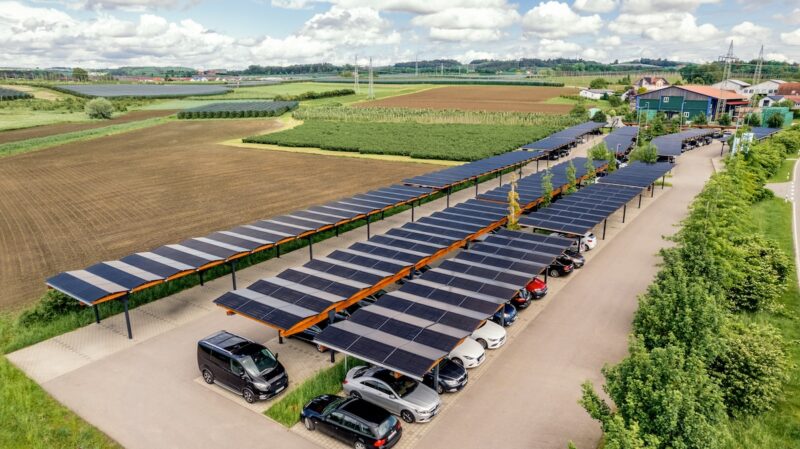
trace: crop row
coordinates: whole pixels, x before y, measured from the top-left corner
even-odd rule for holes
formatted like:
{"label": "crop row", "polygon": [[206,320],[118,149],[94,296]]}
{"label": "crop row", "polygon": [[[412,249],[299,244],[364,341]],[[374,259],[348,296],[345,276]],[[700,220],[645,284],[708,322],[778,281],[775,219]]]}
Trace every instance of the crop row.
{"label": "crop row", "polygon": [[469,124],[520,125],[554,127],[567,127],[580,123],[582,119],[565,115],[559,115],[539,113],[505,112],[476,111],[464,110],[444,110],[401,108],[386,108],[382,107],[368,108],[354,108],[337,105],[299,109],[293,113],[294,118],[301,120],[322,120],[352,122],[412,122],[430,124],[450,123]]}
{"label": "crop row", "polygon": [[355,91],[352,89],[339,89],[337,90],[332,90],[320,92],[310,91],[295,95],[276,95],[273,100],[280,101],[300,101],[317,99],[335,97],[341,96],[354,95]]}
{"label": "crop row", "polygon": [[6,88],[0,88],[0,101],[14,100],[21,99],[29,99],[34,97],[28,93]]}
{"label": "crop row", "polygon": [[437,159],[470,161],[504,153],[541,138],[563,128],[562,126],[484,125],[450,124],[388,123],[345,122],[310,120],[295,128],[281,132],[246,138],[243,142],[273,144],[291,147],[312,147],[340,151],[347,151],[371,154],[402,155],[420,159]]}
{"label": "crop row", "polygon": [[177,118],[182,119],[217,118],[237,118],[260,117],[267,117],[278,116],[296,108],[299,104],[295,101],[260,101],[258,102],[246,102],[216,103],[185,110],[178,113]]}

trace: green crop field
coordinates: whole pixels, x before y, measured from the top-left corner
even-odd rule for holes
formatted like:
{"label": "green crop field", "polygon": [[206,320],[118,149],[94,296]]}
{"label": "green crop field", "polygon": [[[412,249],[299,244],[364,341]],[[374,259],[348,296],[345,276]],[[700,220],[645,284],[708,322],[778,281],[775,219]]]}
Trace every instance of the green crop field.
{"label": "green crop field", "polygon": [[422,124],[418,123],[372,123],[321,121],[310,120],[291,130],[243,139],[249,143],[261,143],[295,147],[313,147],[331,150],[359,152],[369,154],[384,154],[408,156],[423,159],[441,159],[465,161],[475,160],[503,153],[545,136],[563,127],[536,127],[517,125]]}
{"label": "green crop field", "polygon": [[[353,87],[349,84],[335,83],[319,83],[310,82],[306,83],[296,83],[236,88],[232,93],[201,98],[205,99],[221,99],[225,100],[246,99],[271,99],[278,95],[289,96],[298,95],[308,92],[322,92],[338,90]],[[380,98],[414,92],[432,87],[428,85],[374,85],[375,98]],[[302,105],[314,105],[336,103],[351,103],[357,101],[363,101],[367,99],[367,86],[362,86],[359,94],[339,98],[335,97],[304,101]]]}

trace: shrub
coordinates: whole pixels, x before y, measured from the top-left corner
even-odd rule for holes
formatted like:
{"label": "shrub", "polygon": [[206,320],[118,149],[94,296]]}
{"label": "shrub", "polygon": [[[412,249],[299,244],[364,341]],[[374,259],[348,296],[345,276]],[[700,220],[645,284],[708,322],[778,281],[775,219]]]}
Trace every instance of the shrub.
{"label": "shrub", "polygon": [[694,125],[695,124],[700,125],[704,125],[708,123],[707,117],[706,117],[705,113],[701,113],[695,116],[692,121]]}
{"label": "shrub", "polygon": [[548,169],[545,175],[541,177],[542,196],[541,207],[546,207],[550,205],[552,201],[553,187],[552,181],[553,175]]}
{"label": "shrub", "polygon": [[601,110],[595,113],[592,117],[592,121],[598,123],[606,123],[607,121],[607,117],[605,113]]}
{"label": "shrub", "polygon": [[585,117],[587,113],[587,111],[585,107],[582,103],[578,103],[571,109],[570,114],[570,115],[575,116]]}
{"label": "shrub", "polygon": [[733,243],[737,255],[729,261],[733,264],[728,273],[731,279],[729,288],[726,293],[730,308],[735,311],[750,311],[771,310],[776,299],[785,291],[787,278],[791,264],[788,258],[775,243],[760,236],[754,234],[736,238]]}
{"label": "shrub", "polygon": [[104,98],[97,98],[87,102],[85,106],[85,112],[90,118],[97,119],[108,119],[112,118],[114,108],[111,102]]}
{"label": "shrub", "polygon": [[756,414],[771,409],[773,405],[781,396],[783,382],[787,380],[789,364],[782,337],[776,329],[768,325],[750,324],[734,321],[727,326],[723,335],[723,347],[721,352],[711,364],[710,368],[713,376],[717,379],[722,390],[723,398],[731,415]]}
{"label": "shrub", "polygon": [[622,105],[623,102],[620,96],[616,95],[612,95],[607,98],[611,107],[617,108]]}
{"label": "shrub", "polygon": [[745,123],[750,126],[756,127],[761,126],[761,121],[758,115],[756,114],[750,114],[745,118]]}
{"label": "shrub", "polygon": [[730,126],[732,122],[731,123],[731,118],[729,114],[727,113],[723,113],[718,120],[719,125],[726,126]]}
{"label": "shrub", "polygon": [[784,123],[784,119],[783,115],[775,113],[775,114],[770,115],[768,119],[767,120],[767,126],[771,128],[780,128],[782,127]]}
{"label": "shrub", "polygon": [[69,313],[84,309],[79,302],[74,299],[55,290],[48,290],[42,297],[36,306],[23,312],[19,318],[19,323],[24,326],[32,325],[39,322],[47,322]]}
{"label": "shrub", "polygon": [[608,87],[609,82],[602,78],[596,78],[590,81],[589,87],[592,89],[602,89]]}
{"label": "shrub", "polygon": [[642,145],[637,147],[632,150],[628,157],[630,161],[639,161],[650,164],[658,162],[658,150],[656,146],[649,142],[647,142]]}

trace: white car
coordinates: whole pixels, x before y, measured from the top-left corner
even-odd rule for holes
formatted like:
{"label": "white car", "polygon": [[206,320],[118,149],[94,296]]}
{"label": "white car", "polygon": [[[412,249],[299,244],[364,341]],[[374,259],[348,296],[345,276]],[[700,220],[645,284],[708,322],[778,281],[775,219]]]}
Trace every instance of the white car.
{"label": "white car", "polygon": [[506,330],[498,324],[492,321],[487,320],[477,329],[473,333],[471,337],[485,349],[496,349],[502,346],[506,340]]}
{"label": "white car", "polygon": [[474,368],[480,366],[485,360],[485,350],[480,344],[468,336],[464,341],[451,351],[448,357],[455,362],[460,364],[466,368]]}
{"label": "white car", "polygon": [[[583,235],[581,239],[582,246],[581,247],[581,251],[587,251],[593,249],[597,246],[597,239],[595,235],[590,231]],[[575,239],[575,236],[569,236],[565,234],[557,233],[552,234],[559,237]],[[572,243],[571,248],[577,250],[578,246],[577,239]]]}

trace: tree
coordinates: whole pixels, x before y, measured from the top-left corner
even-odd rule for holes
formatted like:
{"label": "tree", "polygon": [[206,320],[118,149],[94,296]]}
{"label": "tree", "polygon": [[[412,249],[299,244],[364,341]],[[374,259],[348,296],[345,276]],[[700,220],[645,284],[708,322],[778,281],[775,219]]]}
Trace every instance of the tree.
{"label": "tree", "polygon": [[602,110],[598,110],[592,117],[592,121],[596,123],[607,123],[607,119],[608,120],[606,115]]}
{"label": "tree", "polygon": [[622,101],[619,95],[611,95],[608,97],[608,101],[610,105],[610,106],[616,108],[622,105]]}
{"label": "tree", "polygon": [[609,83],[605,79],[601,78],[596,78],[592,80],[591,79],[589,86],[590,89],[603,89],[607,87]]}
{"label": "tree", "polygon": [[619,414],[628,426],[637,423],[645,440],[657,442],[656,448],[711,449],[722,447],[725,410],[720,389],[707,372],[704,362],[695,356],[687,355],[678,347],[672,346],[647,351],[642,342],[634,339],[629,346],[630,355],[616,366],[603,368],[603,373],[606,379],[605,390],[617,406]]}
{"label": "tree", "polygon": [[570,115],[578,117],[585,117],[587,113],[587,111],[585,107],[582,102],[578,102],[572,109],[571,108]]}
{"label": "tree", "polygon": [[761,121],[758,115],[750,113],[747,117],[746,116],[745,123],[750,126],[757,127],[761,126]]}
{"label": "tree", "polygon": [[586,172],[586,178],[585,180],[586,184],[590,184],[596,177],[596,168],[594,164],[594,160],[591,154],[588,154],[584,165],[584,169]]}
{"label": "tree", "polygon": [[112,118],[114,108],[111,102],[104,98],[96,98],[86,103],[85,108],[85,112],[90,118],[99,119],[108,119]]}
{"label": "tree", "polygon": [[650,164],[656,163],[658,160],[658,149],[655,145],[650,142],[647,142],[642,145],[637,147],[630,153],[628,157],[630,161],[639,161]]}
{"label": "tree", "polygon": [[548,169],[544,175],[543,175],[541,180],[542,192],[543,192],[541,206],[546,207],[550,205],[552,201],[553,188],[552,179],[553,175]]}
{"label": "tree", "polygon": [[617,170],[617,166],[616,151],[610,150],[608,151],[607,152],[607,156],[608,166],[607,170],[610,174]]}
{"label": "tree", "polygon": [[81,68],[74,68],[72,72],[72,77],[74,80],[84,82],[89,80],[89,76],[87,71]]}
{"label": "tree", "polygon": [[645,449],[658,447],[658,438],[652,435],[643,435],[637,422],[626,423],[623,417],[619,413],[613,412],[603,399],[599,397],[590,381],[586,381],[582,386],[582,396],[579,402],[593,419],[600,421],[603,432],[603,449]]}
{"label": "tree", "polygon": [[566,195],[576,192],[576,169],[574,165],[572,160],[569,160],[566,170],[566,180],[567,178],[566,188],[564,192]]}
{"label": "tree", "polygon": [[727,261],[728,288],[726,294],[730,308],[735,311],[745,311],[752,312],[773,309],[775,300],[785,291],[791,264],[789,259],[773,241],[764,238],[757,234],[748,234],[732,239],[733,253],[726,257]]}
{"label": "tree", "polygon": [[698,125],[706,125],[708,122],[707,115],[706,117],[705,113],[702,112],[698,114],[692,119],[692,123]]}
{"label": "tree", "polygon": [[517,182],[516,174],[512,172],[511,177],[510,189],[508,195],[508,199],[509,203],[508,210],[507,228],[513,230],[519,230],[520,228],[518,220],[521,210],[519,203],[519,196],[516,190]]}
{"label": "tree", "polygon": [[757,414],[771,409],[776,400],[782,396],[784,383],[788,378],[789,364],[781,335],[774,327],[755,323],[746,324],[735,320],[727,326],[723,335],[723,349],[710,366],[712,376],[718,380],[729,414],[735,416],[745,414]]}
{"label": "tree", "polygon": [[718,121],[719,125],[724,126],[730,126],[731,124],[731,118],[729,114],[727,113],[723,113],[720,117]]}
{"label": "tree", "polygon": [[767,126],[770,128],[780,128],[782,127],[784,123],[784,119],[783,115],[776,113],[772,113],[767,120]]}
{"label": "tree", "polygon": [[609,151],[605,143],[601,141],[601,142],[594,146],[589,149],[588,153],[588,157],[597,160],[605,160]]}

